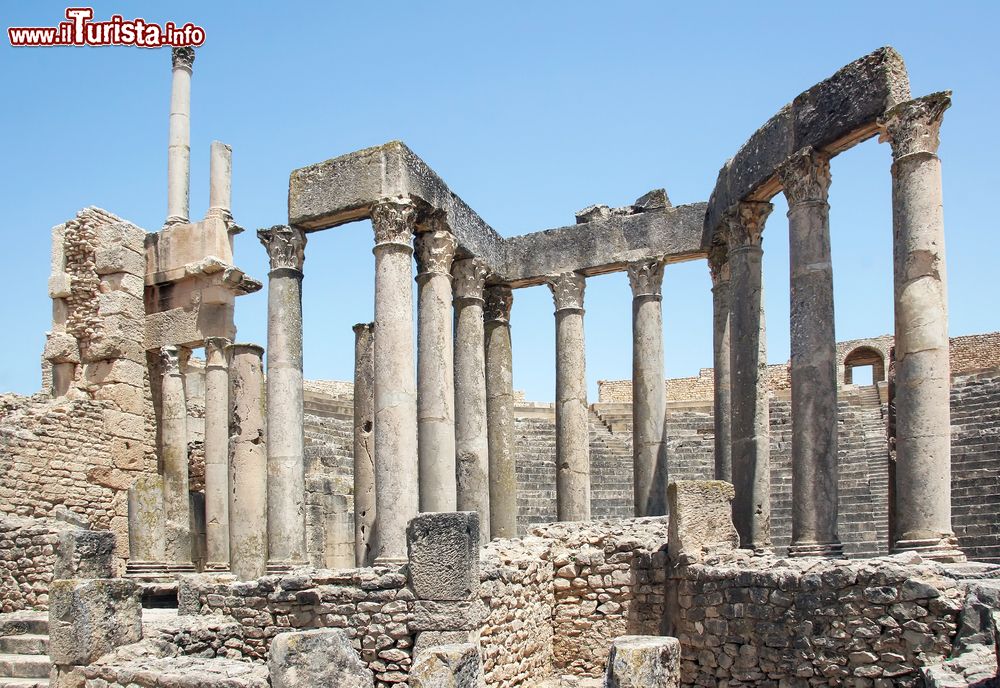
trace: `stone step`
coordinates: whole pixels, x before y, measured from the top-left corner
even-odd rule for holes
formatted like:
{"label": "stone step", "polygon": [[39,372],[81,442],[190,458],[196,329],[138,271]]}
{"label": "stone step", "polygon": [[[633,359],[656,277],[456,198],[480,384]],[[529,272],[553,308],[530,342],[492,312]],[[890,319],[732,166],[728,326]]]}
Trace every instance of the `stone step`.
{"label": "stone step", "polygon": [[0,677],[17,678],[46,678],[50,675],[51,664],[48,656],[9,654],[0,654]]}
{"label": "stone step", "polygon": [[0,637],[0,654],[41,655],[47,655],[48,651],[48,635],[30,633],[30,634],[11,635]]}
{"label": "stone step", "polygon": [[48,614],[44,612],[15,612],[8,614],[0,614],[0,636],[27,634],[48,635]]}
{"label": "stone step", "polygon": [[18,678],[0,677],[0,688],[46,688],[50,685],[49,678]]}

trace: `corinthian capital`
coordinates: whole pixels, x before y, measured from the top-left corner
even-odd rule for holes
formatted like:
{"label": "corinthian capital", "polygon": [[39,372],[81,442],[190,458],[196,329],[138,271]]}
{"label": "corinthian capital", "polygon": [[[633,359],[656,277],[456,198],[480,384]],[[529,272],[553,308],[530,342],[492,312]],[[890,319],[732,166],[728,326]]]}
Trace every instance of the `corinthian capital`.
{"label": "corinthian capital", "polygon": [[718,285],[721,282],[728,282],[730,278],[729,258],[728,243],[714,243],[708,253],[708,264],[713,287]]}
{"label": "corinthian capital", "polygon": [[497,285],[486,288],[485,295],[484,320],[488,322],[509,323],[512,304],[512,291],[510,287],[505,285]]}
{"label": "corinthian capital", "polygon": [[468,258],[454,261],[452,272],[454,279],[454,293],[456,299],[475,299],[482,300],[484,295],[485,278],[489,272],[484,262],[477,258]]}
{"label": "corinthian capital", "polygon": [[161,371],[164,376],[181,374],[181,352],[179,347],[175,346],[164,346],[160,348],[159,357]]}
{"label": "corinthian capital", "polygon": [[417,218],[417,208],[410,199],[400,197],[383,199],[374,204],[371,209],[371,219],[375,235],[376,245],[389,244],[397,244],[411,247],[411,239],[415,229]]}
{"label": "corinthian capital", "polygon": [[808,202],[826,202],[831,181],[829,156],[810,147],[806,147],[792,155],[779,166],[777,170],[789,205]]}
{"label": "corinthian capital", "polygon": [[268,252],[271,270],[282,268],[289,268],[301,271],[304,263],[304,251],[306,243],[306,236],[300,228],[283,225],[277,225],[267,229],[258,229],[257,235],[262,244]]}
{"label": "corinthian capital", "polygon": [[228,367],[228,361],[226,353],[227,347],[231,344],[230,340],[224,337],[207,337],[204,342],[206,365],[206,369],[216,367]]}
{"label": "corinthian capital", "polygon": [[546,281],[552,292],[556,311],[568,309],[575,309],[582,310],[586,283],[584,276],[576,272],[566,272],[547,277]]}
{"label": "corinthian capital", "polygon": [[892,148],[894,160],[914,153],[923,153],[936,154],[939,144],[939,134],[944,112],[951,104],[951,91],[944,91],[901,103],[889,109],[878,121],[881,142],[888,141]]}
{"label": "corinthian capital", "polygon": [[724,214],[723,219],[725,226],[725,236],[729,252],[749,247],[760,247],[762,239],[762,234],[767,218],[773,210],[773,205],[767,202],[742,201],[736,204]]}
{"label": "corinthian capital", "polygon": [[662,258],[636,261],[628,264],[627,269],[628,276],[634,298],[646,296],[660,296],[664,267],[664,263]]}
{"label": "corinthian capital", "polygon": [[195,50],[191,47],[174,47],[172,50],[172,66],[174,69],[181,68],[185,69],[191,73],[195,59]]}
{"label": "corinthian capital", "polygon": [[438,229],[431,231],[422,232],[416,235],[415,247],[418,270],[418,275],[431,273],[436,274],[450,275],[452,265],[457,247],[457,241],[452,233]]}

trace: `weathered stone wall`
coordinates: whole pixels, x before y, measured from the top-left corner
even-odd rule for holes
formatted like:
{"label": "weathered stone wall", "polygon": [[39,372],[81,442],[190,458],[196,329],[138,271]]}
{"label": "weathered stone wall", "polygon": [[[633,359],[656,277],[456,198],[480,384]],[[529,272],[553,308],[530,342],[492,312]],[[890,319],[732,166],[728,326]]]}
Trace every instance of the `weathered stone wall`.
{"label": "weathered stone wall", "polygon": [[950,361],[952,374],[970,373],[983,370],[1000,368],[1000,332],[987,333],[955,337],[950,339]]}
{"label": "weathered stone wall", "polygon": [[47,609],[49,585],[52,581],[56,555],[55,550],[61,532],[73,528],[68,524],[50,518],[36,519],[0,514],[0,614],[31,609],[42,610]]}

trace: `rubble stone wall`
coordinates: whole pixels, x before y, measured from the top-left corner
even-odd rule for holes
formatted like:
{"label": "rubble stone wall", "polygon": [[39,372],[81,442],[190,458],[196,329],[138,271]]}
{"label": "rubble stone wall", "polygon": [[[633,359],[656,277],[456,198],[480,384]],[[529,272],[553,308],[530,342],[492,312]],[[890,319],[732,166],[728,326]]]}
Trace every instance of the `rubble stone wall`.
{"label": "rubble stone wall", "polygon": [[73,526],[50,518],[36,519],[0,514],[0,614],[26,610],[43,610],[48,608],[48,589],[53,577],[53,570],[55,563],[55,549],[61,532]]}

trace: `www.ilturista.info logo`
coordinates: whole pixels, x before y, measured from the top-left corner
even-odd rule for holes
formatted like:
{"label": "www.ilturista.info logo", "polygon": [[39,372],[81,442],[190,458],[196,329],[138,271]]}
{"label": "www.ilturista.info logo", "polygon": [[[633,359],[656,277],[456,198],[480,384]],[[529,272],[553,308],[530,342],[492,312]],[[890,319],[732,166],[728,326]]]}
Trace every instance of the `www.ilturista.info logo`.
{"label": "www.ilturista.info logo", "polygon": [[15,47],[59,46],[130,46],[156,48],[165,46],[180,47],[202,46],[207,34],[204,29],[189,22],[179,27],[172,21],[161,25],[138,18],[126,20],[120,15],[114,15],[107,21],[92,22],[94,13],[91,7],[75,7],[65,9],[66,20],[53,27],[12,27],[7,30],[11,45]]}

